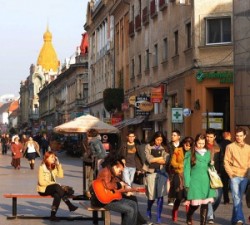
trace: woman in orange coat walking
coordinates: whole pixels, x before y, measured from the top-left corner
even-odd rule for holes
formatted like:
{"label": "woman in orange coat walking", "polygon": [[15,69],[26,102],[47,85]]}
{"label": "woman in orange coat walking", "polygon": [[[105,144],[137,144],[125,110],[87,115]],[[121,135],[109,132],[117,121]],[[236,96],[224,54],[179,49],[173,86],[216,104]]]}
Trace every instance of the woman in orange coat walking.
{"label": "woman in orange coat walking", "polygon": [[[181,201],[186,198],[186,192],[184,186],[183,170],[184,166],[184,159],[185,153],[191,149],[194,145],[194,141],[192,137],[185,137],[178,148],[175,148],[171,161],[171,165],[174,170],[172,190],[173,195],[175,196],[170,196],[176,199],[175,200],[172,211],[172,220],[177,222],[178,218],[178,211]],[[186,211],[188,211],[188,206],[186,206]]]}

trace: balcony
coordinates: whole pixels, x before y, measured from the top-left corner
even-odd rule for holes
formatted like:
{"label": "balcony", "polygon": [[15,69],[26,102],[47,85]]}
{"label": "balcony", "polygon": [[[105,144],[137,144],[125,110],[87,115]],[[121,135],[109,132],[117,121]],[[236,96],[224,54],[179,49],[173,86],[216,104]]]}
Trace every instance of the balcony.
{"label": "balcony", "polygon": [[151,18],[155,18],[153,17],[157,16],[156,5],[155,0],[151,0],[150,5],[150,14]]}
{"label": "balcony", "polygon": [[76,99],[75,104],[76,106],[81,107],[86,106],[86,99]]}
{"label": "balcony", "polygon": [[135,19],[135,30],[137,31],[141,30],[141,15],[140,14],[136,16]]}
{"label": "balcony", "polygon": [[132,37],[133,37],[135,33],[134,28],[134,20],[132,20],[129,24],[129,36]]}
{"label": "balcony", "polygon": [[149,23],[149,18],[148,7],[146,6],[143,10],[142,17],[142,21],[143,25],[145,25]]}
{"label": "balcony", "polygon": [[159,10],[163,11],[167,6],[168,0],[159,0]]}

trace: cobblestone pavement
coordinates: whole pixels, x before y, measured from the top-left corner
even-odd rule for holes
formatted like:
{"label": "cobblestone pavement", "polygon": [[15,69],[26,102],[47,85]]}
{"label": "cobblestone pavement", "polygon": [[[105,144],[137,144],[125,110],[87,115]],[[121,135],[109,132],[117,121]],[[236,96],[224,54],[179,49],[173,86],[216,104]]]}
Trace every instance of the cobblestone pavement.
{"label": "cobblestone pavement", "polygon": [[[10,152],[6,155],[0,155],[0,177],[1,181],[0,212],[0,225],[38,225],[51,224],[70,225],[68,224],[77,225],[84,224],[88,225],[93,223],[91,221],[75,220],[62,220],[58,223],[42,219],[14,219],[12,220],[6,219],[6,216],[11,214],[12,206],[11,199],[2,198],[4,193],[36,193],[37,169],[41,161],[40,159],[36,159],[35,170],[30,170],[26,159],[21,160],[21,170],[15,170],[10,166],[11,159]],[[73,186],[75,190],[75,193],[81,195],[83,191],[82,166],[82,159],[69,157],[63,152],[58,154],[59,158],[63,166],[65,173],[65,177],[57,181],[63,184]],[[49,216],[51,203],[52,199],[18,199],[18,215],[39,216]],[[232,208],[232,204],[226,205],[221,204],[216,212],[215,225],[230,225],[230,220]],[[171,206],[164,204],[162,224],[177,225],[185,225],[185,217],[184,206],[180,206],[179,218],[178,222],[171,222]],[[87,217],[92,215],[80,206],[78,201],[74,201],[74,204],[78,205],[79,209],[73,213],[69,212],[65,204],[62,202],[58,211],[58,216],[64,216]],[[145,215],[146,209],[146,198],[144,194],[137,194],[139,202],[139,208],[143,215]],[[112,212],[111,215],[112,225],[117,225],[121,224],[120,219],[120,215]],[[244,210],[246,221],[250,214],[250,210],[246,206],[246,205],[244,200]],[[199,214],[197,210],[194,216],[194,225],[199,224]],[[156,212],[156,205],[153,206],[152,212]],[[157,214],[153,213],[153,222]],[[99,224],[103,224],[103,222],[99,222]],[[166,197],[164,202],[167,202]]]}

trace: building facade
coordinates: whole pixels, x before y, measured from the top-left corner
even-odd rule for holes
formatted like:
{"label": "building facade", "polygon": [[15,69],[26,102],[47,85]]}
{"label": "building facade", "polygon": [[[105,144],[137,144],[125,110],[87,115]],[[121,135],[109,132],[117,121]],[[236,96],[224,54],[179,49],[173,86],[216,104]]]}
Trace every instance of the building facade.
{"label": "building facade", "polygon": [[109,121],[110,115],[106,110],[103,103],[103,91],[107,88],[114,88],[115,86],[114,70],[115,66],[113,46],[114,44],[114,20],[113,16],[109,13],[111,8],[113,5],[113,1],[107,0],[100,0],[96,1],[92,1],[88,2],[86,23],[84,27],[89,37],[89,53],[88,57],[89,67],[89,90],[88,105],[91,115],[95,116],[105,121]]}
{"label": "building facade", "polygon": [[[232,14],[232,1],[226,0],[209,2],[204,0],[199,1],[157,0],[132,0],[128,1],[114,1],[114,5],[124,4],[123,13],[119,7],[113,8],[112,15],[114,15],[115,29],[115,82],[116,86],[123,86],[125,94],[125,104],[129,105],[124,112],[124,119],[144,115],[145,119],[140,125],[128,126],[128,128],[140,129],[137,134],[141,139],[145,139],[158,129],[169,135],[173,129],[179,129],[183,135],[189,135],[193,136],[209,127],[217,129],[219,134],[224,130],[234,130],[234,96],[233,73]],[[128,36],[121,36],[127,26],[122,27],[119,17],[125,19],[129,18]],[[123,50],[123,45],[128,47],[128,53]],[[142,101],[147,103],[147,107],[141,105]],[[152,108],[148,102],[153,103]]]}
{"label": "building facade", "polygon": [[[249,66],[250,53],[249,49],[250,43],[250,33],[249,35],[250,23],[249,19],[250,13],[250,2],[246,0],[240,1],[234,0],[233,8],[234,16],[233,14],[234,22],[233,20],[234,28],[234,68],[235,80],[234,84],[235,90],[235,120],[236,126],[243,126],[249,131],[249,127],[250,123],[249,114],[250,113],[249,109],[250,104],[248,100],[249,94],[249,78],[250,64]],[[250,137],[248,137],[248,142],[250,141]]]}

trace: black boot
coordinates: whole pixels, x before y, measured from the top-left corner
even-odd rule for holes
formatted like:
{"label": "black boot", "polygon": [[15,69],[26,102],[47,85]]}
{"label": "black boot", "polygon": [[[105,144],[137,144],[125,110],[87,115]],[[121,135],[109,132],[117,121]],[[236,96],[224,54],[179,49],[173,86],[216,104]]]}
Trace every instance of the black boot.
{"label": "black boot", "polygon": [[32,163],[30,163],[30,169],[32,169]]}
{"label": "black boot", "polygon": [[79,208],[78,207],[73,205],[68,199],[67,197],[63,197],[63,201],[65,202],[69,209],[69,211],[75,211]]}
{"label": "black boot", "polygon": [[200,210],[200,225],[206,225],[207,218],[208,208],[208,204],[202,204]]}
{"label": "black boot", "polygon": [[56,218],[56,214],[57,210],[55,206],[52,206],[50,220],[55,222],[59,222],[60,220],[57,216]]}
{"label": "black boot", "polygon": [[193,223],[192,217],[194,213],[199,206],[194,206],[190,205],[187,213],[187,220],[186,221],[187,225],[192,225]]}
{"label": "black boot", "polygon": [[34,167],[34,163],[31,163],[31,168],[33,171]]}

